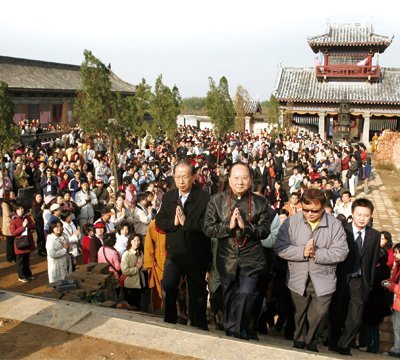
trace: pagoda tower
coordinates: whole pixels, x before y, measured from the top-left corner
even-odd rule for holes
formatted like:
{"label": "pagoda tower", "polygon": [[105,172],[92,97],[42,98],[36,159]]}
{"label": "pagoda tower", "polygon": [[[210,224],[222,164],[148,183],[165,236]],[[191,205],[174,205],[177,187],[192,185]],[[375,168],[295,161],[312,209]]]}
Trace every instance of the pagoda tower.
{"label": "pagoda tower", "polygon": [[314,67],[310,68],[280,67],[274,91],[274,95],[280,103],[280,115],[282,120],[287,112],[293,115],[293,123],[303,129],[318,132],[323,139],[331,138],[335,141],[345,137],[353,141],[362,141],[367,145],[374,132],[389,128],[396,130],[400,130],[400,87],[395,84],[400,84],[400,68],[382,68],[379,64],[379,57],[392,42],[394,36],[375,35],[372,24],[357,24],[330,24],[325,34],[308,38],[308,43],[314,53]]}

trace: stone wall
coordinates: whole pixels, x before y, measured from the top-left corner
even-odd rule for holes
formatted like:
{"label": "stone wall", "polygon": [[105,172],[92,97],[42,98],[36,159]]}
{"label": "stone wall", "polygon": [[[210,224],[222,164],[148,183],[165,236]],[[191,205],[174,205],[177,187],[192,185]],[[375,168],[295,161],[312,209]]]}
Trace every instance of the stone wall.
{"label": "stone wall", "polygon": [[390,161],[394,164],[397,169],[400,169],[400,132],[394,132],[385,130],[379,140],[379,147],[375,157],[376,160],[385,161]]}

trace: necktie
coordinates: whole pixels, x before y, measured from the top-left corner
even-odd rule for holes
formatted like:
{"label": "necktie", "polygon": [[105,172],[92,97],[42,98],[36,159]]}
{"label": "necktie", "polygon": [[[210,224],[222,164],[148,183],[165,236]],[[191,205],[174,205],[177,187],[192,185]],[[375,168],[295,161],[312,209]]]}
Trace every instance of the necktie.
{"label": "necktie", "polygon": [[362,245],[362,240],[361,231],[358,231],[357,234],[358,235],[356,239],[355,240],[355,244],[356,246],[354,250],[355,250],[355,259],[353,268],[352,277],[357,277],[362,274],[360,274],[361,255]]}

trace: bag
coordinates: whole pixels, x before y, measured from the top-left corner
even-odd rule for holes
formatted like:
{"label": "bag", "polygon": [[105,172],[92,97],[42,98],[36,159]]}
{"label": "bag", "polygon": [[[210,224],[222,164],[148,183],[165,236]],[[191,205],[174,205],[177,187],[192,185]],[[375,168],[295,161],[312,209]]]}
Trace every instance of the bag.
{"label": "bag", "polygon": [[18,238],[17,239],[16,237],[15,242],[17,249],[21,250],[25,250],[30,246],[28,236],[23,236]]}
{"label": "bag", "polygon": [[349,169],[348,172],[346,174],[346,178],[349,179],[353,176],[353,171],[352,173]]}
{"label": "bag", "polygon": [[124,287],[124,283],[127,276],[128,275],[121,274],[119,280],[120,282],[120,286],[123,287]]}

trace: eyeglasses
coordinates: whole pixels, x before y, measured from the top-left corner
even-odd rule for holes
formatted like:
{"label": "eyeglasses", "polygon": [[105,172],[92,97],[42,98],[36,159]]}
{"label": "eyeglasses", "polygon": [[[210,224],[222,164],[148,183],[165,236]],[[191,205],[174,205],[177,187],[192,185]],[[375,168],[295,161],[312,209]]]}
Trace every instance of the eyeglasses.
{"label": "eyeglasses", "polygon": [[302,211],[306,213],[311,213],[316,214],[320,212],[323,208],[317,209],[319,210],[307,209],[303,208]]}

